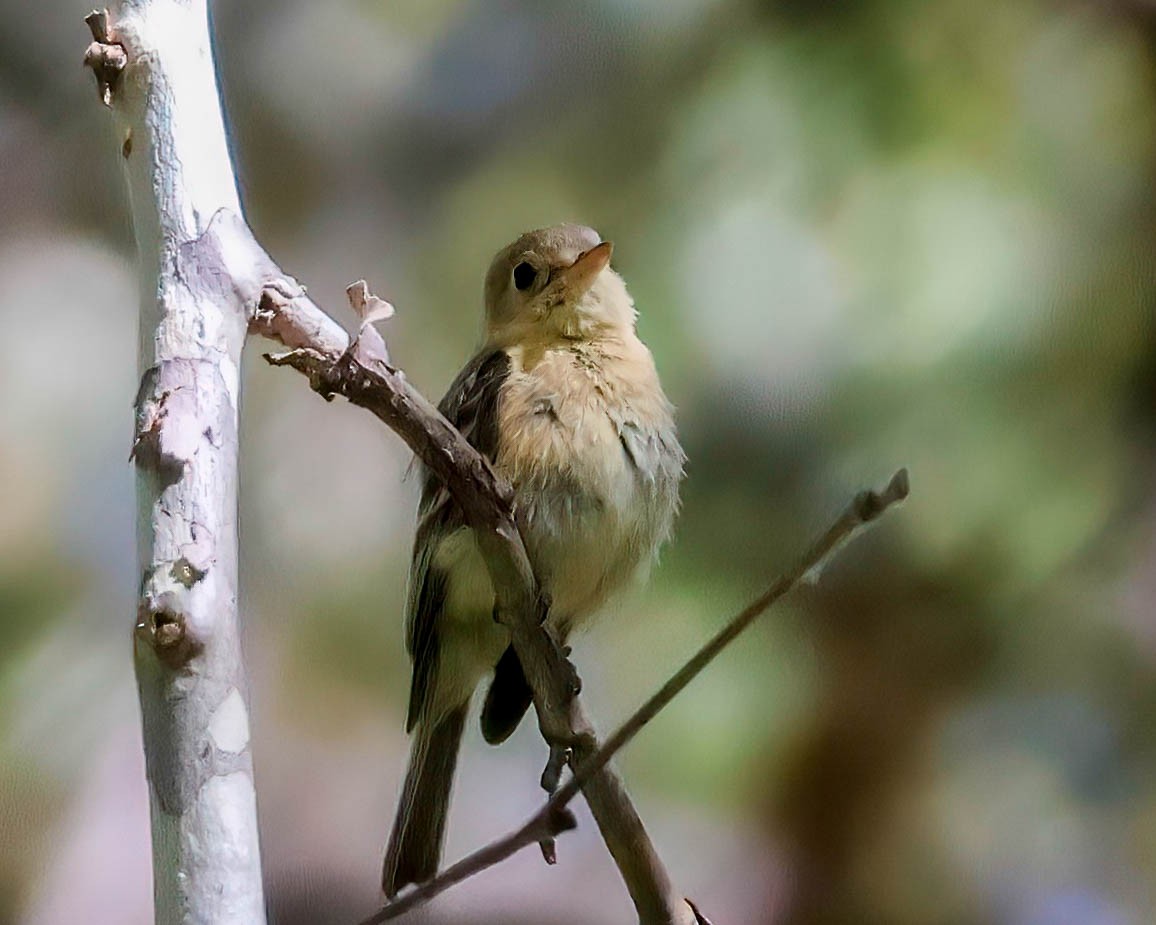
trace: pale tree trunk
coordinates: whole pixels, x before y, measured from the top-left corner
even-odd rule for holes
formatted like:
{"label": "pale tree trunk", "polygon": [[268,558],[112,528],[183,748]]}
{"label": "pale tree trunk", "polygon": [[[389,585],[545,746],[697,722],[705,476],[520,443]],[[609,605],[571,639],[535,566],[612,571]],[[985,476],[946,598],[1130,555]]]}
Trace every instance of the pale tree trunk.
{"label": "pale tree trunk", "polygon": [[113,105],[128,178],[141,273],[139,364],[141,373],[133,451],[138,483],[138,541],[141,582],[134,645],[150,790],[156,923],[202,925],[260,925],[265,921],[245,680],[238,626],[237,466],[240,359],[247,328],[243,298],[229,277],[206,259],[200,242],[217,212],[241,214],[218,97],[205,0],[125,0],[118,9],[113,32],[129,63],[120,75]]}

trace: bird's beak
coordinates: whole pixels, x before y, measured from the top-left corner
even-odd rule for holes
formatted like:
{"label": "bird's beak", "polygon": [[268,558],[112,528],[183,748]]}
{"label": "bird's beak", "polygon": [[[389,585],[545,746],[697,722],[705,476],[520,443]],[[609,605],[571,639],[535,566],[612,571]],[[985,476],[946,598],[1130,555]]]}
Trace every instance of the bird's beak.
{"label": "bird's beak", "polygon": [[584,294],[593,284],[598,275],[609,265],[613,249],[612,242],[605,241],[579,255],[571,265],[559,271],[559,276],[563,279],[568,290],[574,294]]}

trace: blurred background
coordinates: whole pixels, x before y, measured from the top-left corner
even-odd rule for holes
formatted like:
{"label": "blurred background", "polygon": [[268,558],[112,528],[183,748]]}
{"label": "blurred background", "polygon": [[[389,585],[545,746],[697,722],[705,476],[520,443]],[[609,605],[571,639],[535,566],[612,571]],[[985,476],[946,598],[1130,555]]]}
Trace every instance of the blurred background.
{"label": "blurred background", "polygon": [[[394,358],[429,396],[439,396],[478,338],[482,277],[492,253],[523,230],[565,219],[587,222],[612,241],[679,420],[690,463],[678,533],[652,580],[578,643],[591,712],[609,730],[783,567],[857,490],[910,466],[914,496],[808,589],[768,615],[636,739],[618,762],[677,882],[716,922],[815,925],[1139,925],[1156,920],[1156,195],[1156,9],[1147,0],[764,2],[753,0],[283,0],[222,0],[214,5],[220,69],[245,203],[259,238],[348,325],[342,287],[360,276],[399,308],[386,330]],[[1,3],[7,46],[0,70],[0,628],[0,922],[145,924],[151,919],[147,809],[129,639],[134,603],[131,402],[137,386],[135,250],[111,124],[81,63],[88,3]],[[375,907],[380,858],[404,764],[408,671],[400,624],[417,487],[402,443],[362,411],[321,401],[296,374],[264,367],[254,342],[247,366],[242,448],[243,599],[268,900],[274,925],[351,923]],[[530,851],[447,894],[413,922],[599,925],[632,921],[629,900],[583,806],[579,833],[563,836],[555,869]],[[448,853],[454,859],[521,821],[537,804],[543,748],[530,722],[501,750],[485,748],[472,723],[451,818]]]}

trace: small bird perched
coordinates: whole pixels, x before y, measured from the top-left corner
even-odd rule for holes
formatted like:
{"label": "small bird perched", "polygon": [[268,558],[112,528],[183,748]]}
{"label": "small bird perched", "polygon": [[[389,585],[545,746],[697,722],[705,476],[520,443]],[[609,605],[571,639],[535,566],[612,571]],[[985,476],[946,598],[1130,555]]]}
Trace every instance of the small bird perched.
{"label": "small bird perched", "polygon": [[[547,626],[560,644],[613,594],[650,565],[673,525],[685,457],[649,351],[635,334],[636,311],[622,279],[609,265],[612,245],[587,226],[565,224],[527,233],[496,255],[485,279],[486,341],[449,388],[438,408],[514,487],[514,513],[530,560],[549,606]],[[384,863],[383,888],[387,896],[434,876],[439,864],[452,781],[469,701],[480,679],[494,669],[481,720],[484,739],[495,745],[510,736],[531,703],[531,693],[505,628],[493,620],[494,591],[472,531],[439,479],[425,471],[410,575],[406,630],[413,671],[407,727],[414,735],[409,766]]]}

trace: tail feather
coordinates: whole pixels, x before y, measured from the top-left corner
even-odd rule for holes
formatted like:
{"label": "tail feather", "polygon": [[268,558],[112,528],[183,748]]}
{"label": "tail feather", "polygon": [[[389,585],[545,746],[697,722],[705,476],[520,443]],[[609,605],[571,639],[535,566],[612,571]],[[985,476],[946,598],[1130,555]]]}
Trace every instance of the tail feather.
{"label": "tail feather", "polygon": [[395,896],[406,884],[424,882],[435,875],[440,862],[451,790],[468,704],[463,704],[430,728],[426,722],[418,723],[411,751],[409,765],[384,862],[382,886],[387,897]]}

